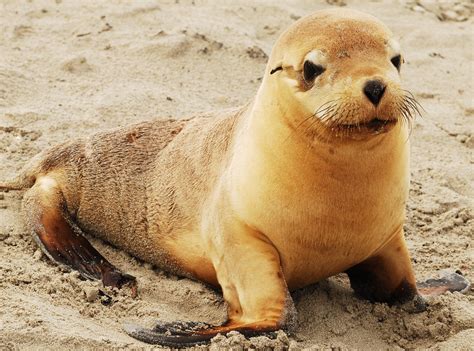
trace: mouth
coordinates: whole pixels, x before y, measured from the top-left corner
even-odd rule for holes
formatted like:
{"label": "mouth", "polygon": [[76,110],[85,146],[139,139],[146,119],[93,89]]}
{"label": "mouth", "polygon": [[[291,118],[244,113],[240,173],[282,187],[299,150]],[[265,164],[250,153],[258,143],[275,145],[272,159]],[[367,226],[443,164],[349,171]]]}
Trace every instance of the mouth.
{"label": "mouth", "polygon": [[364,123],[348,124],[340,124],[335,128],[341,131],[349,132],[354,133],[360,133],[358,132],[376,134],[384,133],[388,131],[397,123],[397,119],[380,119],[376,117],[376,118]]}

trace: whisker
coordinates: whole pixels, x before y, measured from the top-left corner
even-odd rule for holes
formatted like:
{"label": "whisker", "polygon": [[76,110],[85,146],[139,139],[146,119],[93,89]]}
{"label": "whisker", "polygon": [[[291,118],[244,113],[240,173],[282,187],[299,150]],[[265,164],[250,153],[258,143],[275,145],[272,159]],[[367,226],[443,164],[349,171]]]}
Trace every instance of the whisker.
{"label": "whisker", "polygon": [[[335,103],[338,99],[334,100],[330,100],[324,103],[320,106],[318,108],[313,114],[304,119],[296,126],[295,130],[297,130],[306,123],[306,122],[311,121],[317,117],[317,115],[325,115],[334,108],[336,104]],[[313,122],[309,124],[312,126]]]}
{"label": "whisker", "polygon": [[[339,94],[341,97],[324,102],[309,116],[298,123],[295,129],[297,131],[311,137],[319,136],[324,138],[328,130],[335,132],[341,136],[345,136],[355,132],[361,132],[365,123],[361,117],[367,113],[373,114],[377,116],[385,111],[379,111],[377,107],[372,107],[372,111],[367,111],[355,101],[347,98],[346,94]],[[413,122],[416,116],[422,116],[424,109],[411,92],[407,90],[399,89],[399,98],[391,103],[388,108],[398,114],[400,122],[404,124],[409,128],[409,137],[413,130]],[[382,121],[382,125],[389,125],[389,120]],[[344,124],[349,122],[352,121],[351,124]],[[373,133],[378,133],[378,130]]]}

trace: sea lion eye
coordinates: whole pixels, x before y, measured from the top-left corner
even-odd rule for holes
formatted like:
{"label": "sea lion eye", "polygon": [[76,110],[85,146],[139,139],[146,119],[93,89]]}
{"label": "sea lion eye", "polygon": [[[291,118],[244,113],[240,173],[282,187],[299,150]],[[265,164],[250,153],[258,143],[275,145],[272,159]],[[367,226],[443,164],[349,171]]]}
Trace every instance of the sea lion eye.
{"label": "sea lion eye", "polygon": [[401,61],[401,55],[398,55],[394,57],[391,60],[392,64],[398,69],[396,70],[400,70],[401,63],[402,59]]}
{"label": "sea lion eye", "polygon": [[303,77],[306,82],[311,82],[318,76],[322,74],[325,70],[321,65],[314,64],[314,63],[308,60],[304,62],[303,71]]}

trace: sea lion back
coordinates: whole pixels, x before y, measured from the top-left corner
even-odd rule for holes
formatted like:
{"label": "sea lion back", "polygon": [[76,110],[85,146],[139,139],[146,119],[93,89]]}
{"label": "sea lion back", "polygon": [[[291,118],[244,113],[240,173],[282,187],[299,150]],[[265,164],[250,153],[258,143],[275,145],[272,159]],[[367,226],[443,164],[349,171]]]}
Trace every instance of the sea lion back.
{"label": "sea lion back", "polygon": [[[142,123],[108,132],[98,133],[84,143],[81,160],[75,165],[79,176],[76,185],[79,197],[77,202],[76,215],[78,223],[83,230],[108,241],[127,250],[143,259],[149,259],[157,253],[152,250],[152,241],[147,218],[147,205],[150,195],[150,177],[155,163],[160,154],[182,129],[186,124],[188,120],[157,120]],[[137,251],[136,247],[130,237],[134,235],[140,237],[143,244],[141,250]]]}

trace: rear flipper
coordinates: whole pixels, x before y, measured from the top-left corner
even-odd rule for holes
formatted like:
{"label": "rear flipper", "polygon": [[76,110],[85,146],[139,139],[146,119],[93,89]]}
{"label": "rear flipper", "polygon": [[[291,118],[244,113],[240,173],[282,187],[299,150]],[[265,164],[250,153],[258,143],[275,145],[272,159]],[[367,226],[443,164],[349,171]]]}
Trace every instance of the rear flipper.
{"label": "rear flipper", "polygon": [[73,223],[68,214],[65,200],[58,183],[53,177],[46,176],[38,179],[33,187],[25,193],[23,206],[27,221],[27,224],[40,248],[53,261],[79,271],[81,275],[89,279],[99,279],[107,286],[120,288],[126,284],[130,284],[132,288],[132,294],[136,295],[136,280],[133,276],[123,273],[105,259],[87,240],[78,226]]}

